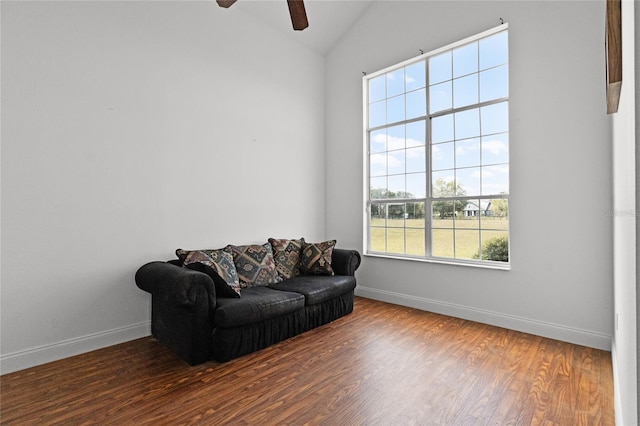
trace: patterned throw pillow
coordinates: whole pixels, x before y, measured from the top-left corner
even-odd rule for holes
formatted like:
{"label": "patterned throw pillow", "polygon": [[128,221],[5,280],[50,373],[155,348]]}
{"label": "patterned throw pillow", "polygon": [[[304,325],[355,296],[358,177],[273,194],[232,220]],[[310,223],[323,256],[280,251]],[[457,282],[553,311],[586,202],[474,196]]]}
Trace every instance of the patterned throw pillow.
{"label": "patterned throw pillow", "polygon": [[232,255],[237,272],[242,287],[249,287],[266,285],[278,282],[275,263],[271,246],[268,242],[262,245],[246,245],[240,246],[228,245],[223,249]]}
{"label": "patterned throw pillow", "polygon": [[300,261],[300,269],[303,274],[324,275],[334,275],[334,272],[331,266],[332,252],[336,244],[336,240],[332,240],[319,243],[306,243],[302,238],[302,249]]}
{"label": "patterned throw pillow", "polygon": [[300,275],[299,262],[300,256],[302,249],[302,238],[298,240],[280,239],[269,238],[268,240],[272,247],[277,273],[280,281],[292,278]]}
{"label": "patterned throw pillow", "polygon": [[[232,255],[222,250],[207,250],[187,251],[179,249],[175,252],[180,257],[184,257],[183,266],[192,269],[207,273],[214,281],[217,294],[221,297],[239,297],[240,293],[241,287]],[[196,265],[204,265],[205,268],[200,267]]]}

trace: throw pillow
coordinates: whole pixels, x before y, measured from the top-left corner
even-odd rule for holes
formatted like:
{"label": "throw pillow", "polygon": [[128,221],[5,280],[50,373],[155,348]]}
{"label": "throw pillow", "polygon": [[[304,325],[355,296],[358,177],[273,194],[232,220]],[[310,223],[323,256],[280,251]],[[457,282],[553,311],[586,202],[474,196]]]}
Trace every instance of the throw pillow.
{"label": "throw pillow", "polygon": [[224,250],[232,254],[234,263],[236,268],[241,285],[246,287],[261,286],[271,284],[278,282],[275,263],[271,246],[268,242],[262,245],[245,245],[241,246],[227,245]]}
{"label": "throw pillow", "polygon": [[213,250],[181,251],[186,253],[183,264],[184,267],[206,273],[213,279],[217,294],[221,297],[240,297],[240,291],[241,287],[233,259],[232,255],[221,249],[219,250]]}
{"label": "throw pillow", "polygon": [[300,275],[299,261],[302,248],[302,238],[298,240],[280,239],[269,238],[268,240],[272,247],[276,269],[280,281],[292,278]]}
{"label": "throw pillow", "polygon": [[334,272],[331,266],[332,253],[336,243],[336,239],[318,243],[306,243],[302,238],[302,249],[300,261],[300,269],[303,274],[324,275],[334,275]]}

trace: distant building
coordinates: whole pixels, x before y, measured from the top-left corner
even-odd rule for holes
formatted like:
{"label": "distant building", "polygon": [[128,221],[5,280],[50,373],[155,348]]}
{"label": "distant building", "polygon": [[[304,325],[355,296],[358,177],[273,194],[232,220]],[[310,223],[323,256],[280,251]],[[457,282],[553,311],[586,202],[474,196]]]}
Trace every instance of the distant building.
{"label": "distant building", "polygon": [[474,201],[476,200],[468,202],[468,203],[463,210],[464,217],[489,216],[491,216],[491,200],[482,200]]}

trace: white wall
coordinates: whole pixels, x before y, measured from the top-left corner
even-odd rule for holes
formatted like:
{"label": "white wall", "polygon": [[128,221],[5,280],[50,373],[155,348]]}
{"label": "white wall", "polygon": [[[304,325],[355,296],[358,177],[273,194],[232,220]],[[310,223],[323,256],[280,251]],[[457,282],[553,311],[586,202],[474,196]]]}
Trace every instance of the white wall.
{"label": "white wall", "polygon": [[327,232],[349,246],[361,247],[363,220],[362,191],[362,72],[373,72],[419,54],[419,49],[432,50],[498,25],[500,17],[509,23],[510,51],[511,272],[367,257],[359,271],[357,292],[361,295],[489,323],[609,350],[613,327],[612,194],[610,121],[605,112],[604,75],[604,2],[526,2],[457,2],[447,1],[409,2],[375,2],[326,58]]}
{"label": "white wall", "polygon": [[266,241],[267,237],[324,237],[324,57],[280,35],[236,8],[224,10],[212,2],[2,2],[2,215],[1,348],[3,373],[148,334],[150,313],[149,296],[134,286],[135,270],[147,261],[173,258],[175,248],[201,248]]}
{"label": "white wall", "polygon": [[622,17],[623,79],[618,113],[612,115],[614,198],[614,207],[616,214],[614,218],[614,291],[615,297],[614,310],[617,320],[614,329],[612,356],[614,372],[616,411],[616,424],[621,425],[638,424],[637,407],[637,348],[636,263],[637,259],[636,244],[636,228],[637,224],[635,159],[637,102],[635,80],[634,2],[630,0],[624,0],[622,4]]}

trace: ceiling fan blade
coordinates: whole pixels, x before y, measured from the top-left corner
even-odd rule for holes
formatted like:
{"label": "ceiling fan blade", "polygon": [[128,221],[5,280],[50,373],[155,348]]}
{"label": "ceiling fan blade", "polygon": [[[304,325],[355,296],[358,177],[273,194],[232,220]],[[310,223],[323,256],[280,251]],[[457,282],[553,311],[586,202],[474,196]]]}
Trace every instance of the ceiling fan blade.
{"label": "ceiling fan blade", "polygon": [[217,0],[217,2],[220,7],[227,8],[234,4],[237,0]]}
{"label": "ceiling fan blade", "polygon": [[303,30],[309,26],[303,0],[287,0],[288,5],[294,30]]}

